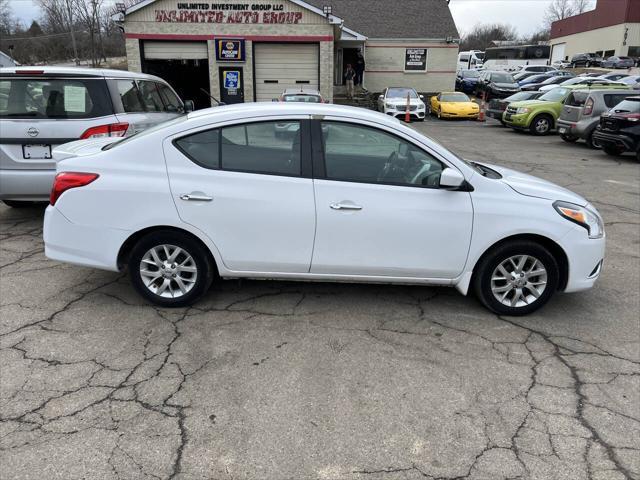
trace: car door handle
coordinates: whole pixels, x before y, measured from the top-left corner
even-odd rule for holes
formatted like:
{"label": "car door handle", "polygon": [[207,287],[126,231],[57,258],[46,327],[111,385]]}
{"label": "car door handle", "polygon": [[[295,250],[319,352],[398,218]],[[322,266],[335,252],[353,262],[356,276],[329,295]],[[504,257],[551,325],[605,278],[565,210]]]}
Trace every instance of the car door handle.
{"label": "car door handle", "polygon": [[330,203],[330,208],[334,210],[362,210],[362,206],[352,204],[332,203],[331,205]]}
{"label": "car door handle", "polygon": [[213,197],[208,196],[204,195],[188,194],[184,194],[180,196],[180,199],[184,201],[196,201],[209,202],[213,200]]}

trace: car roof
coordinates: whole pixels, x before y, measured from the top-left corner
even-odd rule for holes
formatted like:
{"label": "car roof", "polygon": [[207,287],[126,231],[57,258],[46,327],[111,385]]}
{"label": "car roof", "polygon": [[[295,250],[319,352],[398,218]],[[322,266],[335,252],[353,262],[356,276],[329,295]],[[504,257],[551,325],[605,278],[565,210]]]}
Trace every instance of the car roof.
{"label": "car roof", "polygon": [[164,81],[158,77],[147,74],[114,69],[108,69],[81,67],[65,67],[43,66],[22,66],[16,67],[0,68],[0,75],[20,74],[25,75],[29,72],[33,72],[36,75],[49,75],[72,76],[91,77],[114,78],[123,78],[150,79]]}

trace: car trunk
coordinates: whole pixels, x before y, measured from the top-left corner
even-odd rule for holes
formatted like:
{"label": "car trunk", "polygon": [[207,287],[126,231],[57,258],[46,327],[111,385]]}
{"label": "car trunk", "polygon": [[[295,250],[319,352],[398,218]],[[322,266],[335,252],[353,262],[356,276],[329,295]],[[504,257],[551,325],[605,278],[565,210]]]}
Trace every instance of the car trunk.
{"label": "car trunk", "polygon": [[9,170],[48,170],[56,168],[52,153],[53,148],[61,144],[78,139],[90,128],[117,122],[106,84],[102,77],[77,78],[54,78],[42,75],[27,76],[23,74],[0,77],[0,121],[2,133],[0,141],[0,169]]}
{"label": "car trunk", "polygon": [[559,119],[570,122],[578,122],[582,117],[585,103],[589,94],[588,92],[577,91],[570,94],[567,98],[564,104]]}

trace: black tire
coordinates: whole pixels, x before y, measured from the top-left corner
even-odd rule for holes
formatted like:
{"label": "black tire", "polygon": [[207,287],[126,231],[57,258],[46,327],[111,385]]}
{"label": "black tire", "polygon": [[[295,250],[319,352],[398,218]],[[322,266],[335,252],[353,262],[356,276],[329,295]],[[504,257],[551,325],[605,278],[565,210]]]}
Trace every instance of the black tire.
{"label": "black tire", "polygon": [[562,140],[568,143],[573,143],[577,142],[578,138],[578,137],[569,136],[565,134],[561,134],[560,136]]}
{"label": "black tire", "polygon": [[[529,128],[530,132],[536,135],[541,136],[548,135],[554,127],[554,122],[553,117],[547,114],[539,114],[532,120]],[[546,127],[542,128],[544,124]]]}
{"label": "black tire", "polygon": [[[500,315],[518,316],[530,314],[546,304],[558,288],[559,280],[559,269],[557,261],[547,249],[538,243],[527,240],[517,240],[501,244],[485,254],[478,263],[474,271],[473,284],[473,289],[480,302],[487,308],[493,312]],[[496,298],[492,290],[492,277],[498,266],[512,257],[526,255],[534,258],[543,265],[546,272],[546,284],[544,290],[540,293],[538,299],[532,296],[528,287],[521,288],[522,292],[527,292],[529,303],[521,306],[507,306]],[[518,290],[505,297],[510,304]],[[525,269],[533,263],[528,263]]]}
{"label": "black tire", "polygon": [[[134,246],[129,257],[129,272],[132,283],[140,295],[149,301],[159,306],[173,308],[188,306],[194,303],[209,290],[214,278],[216,269],[209,251],[200,243],[187,234],[167,230],[153,232],[141,238]],[[140,265],[145,254],[153,248],[162,245],[169,245],[178,247],[190,255],[194,262],[196,270],[196,279],[191,289],[181,296],[176,298],[163,297],[153,292],[146,286],[140,273]],[[174,279],[166,278],[173,286],[177,286]],[[158,277],[158,281],[164,281],[162,277]]]}
{"label": "black tire", "polygon": [[594,142],[593,135],[593,131],[586,136],[585,141],[587,145],[590,149],[597,149],[598,147]]}
{"label": "black tire", "polygon": [[26,201],[7,200],[3,200],[4,204],[12,208],[38,208],[43,207],[47,204],[46,202]]}
{"label": "black tire", "polygon": [[605,153],[611,156],[620,156],[623,152],[624,150],[619,147],[611,145],[604,145],[602,148]]}

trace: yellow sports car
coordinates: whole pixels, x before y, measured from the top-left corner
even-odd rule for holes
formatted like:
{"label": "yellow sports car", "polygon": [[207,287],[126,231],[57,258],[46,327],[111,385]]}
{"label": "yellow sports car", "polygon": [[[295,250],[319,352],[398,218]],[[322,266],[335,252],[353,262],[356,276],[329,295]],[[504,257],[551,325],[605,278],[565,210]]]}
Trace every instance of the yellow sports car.
{"label": "yellow sports car", "polygon": [[459,92],[441,92],[440,94],[431,97],[430,104],[430,113],[437,115],[438,118],[469,118],[476,119],[479,114],[479,106],[470,99],[466,94]]}

